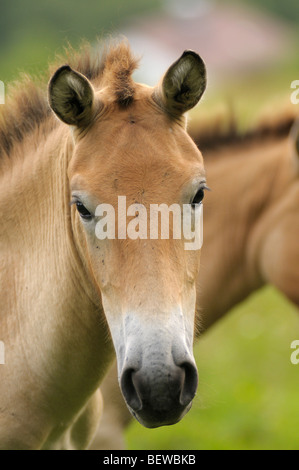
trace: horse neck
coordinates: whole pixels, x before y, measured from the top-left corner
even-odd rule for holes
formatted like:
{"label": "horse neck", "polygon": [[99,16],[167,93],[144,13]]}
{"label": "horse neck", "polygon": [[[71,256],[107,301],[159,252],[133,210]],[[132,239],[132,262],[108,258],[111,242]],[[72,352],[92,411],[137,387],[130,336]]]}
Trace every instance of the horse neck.
{"label": "horse neck", "polygon": [[[72,238],[72,228],[70,224],[69,193],[67,177],[67,171],[68,163],[72,153],[72,141],[61,125],[60,128],[52,130],[50,134],[41,138],[38,132],[26,138],[15,149],[16,155],[12,155],[10,169],[9,166],[3,174],[1,183],[4,198],[3,207],[10,207],[14,217],[7,219],[4,231],[4,240],[7,233],[6,243],[10,244],[14,241],[14,251],[24,263],[27,257],[35,258],[35,254],[42,257],[35,260],[37,269],[47,260],[49,265],[44,267],[44,275],[61,278],[63,269],[68,269],[67,265],[77,264],[78,276],[83,272]],[[63,246],[64,250],[62,254],[59,245]],[[63,259],[58,257],[59,252]],[[13,239],[11,234],[16,234]],[[18,265],[22,268],[22,262]]]}
{"label": "horse neck", "polygon": [[[13,155],[11,167],[1,176],[3,215],[9,210],[7,220],[0,230],[1,252],[5,258],[3,265],[4,302],[3,309],[8,314],[0,326],[3,336],[12,337],[12,342],[37,360],[33,368],[38,374],[41,367],[58,383],[62,381],[72,389],[81,381],[76,372],[80,371],[94,382],[99,379],[103,370],[103,361],[109,361],[111,352],[107,339],[108,335],[106,330],[99,298],[95,291],[92,280],[84,264],[81,246],[73,232],[70,215],[70,201],[67,169],[73,146],[71,137],[67,129],[61,124],[46,137],[40,138],[41,133],[31,137],[16,149],[19,155]],[[74,369],[67,380],[65,365],[73,364]],[[86,387],[95,387],[94,383],[90,384],[85,382]],[[36,358],[36,351],[40,351],[40,355]],[[89,367],[93,373],[88,374]]]}
{"label": "horse neck", "polygon": [[290,178],[290,171],[291,167],[287,139],[277,141],[252,144],[249,148],[245,149],[240,146],[231,148],[227,147],[221,151],[206,155],[205,162],[208,183],[212,190],[206,197],[204,209],[204,240],[198,286],[198,302],[204,328],[209,326],[254,291],[263,286],[264,282],[259,269],[257,248],[254,242],[254,234],[259,222],[279,197]]}

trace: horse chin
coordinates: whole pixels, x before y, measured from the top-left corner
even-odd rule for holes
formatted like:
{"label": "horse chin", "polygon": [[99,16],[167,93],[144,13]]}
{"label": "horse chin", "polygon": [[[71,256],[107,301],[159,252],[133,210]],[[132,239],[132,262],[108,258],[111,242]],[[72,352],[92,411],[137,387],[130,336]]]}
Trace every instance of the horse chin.
{"label": "horse chin", "polygon": [[172,412],[168,412],[164,417],[163,414],[164,413],[147,410],[140,410],[140,413],[133,410],[127,405],[128,408],[133,417],[143,426],[147,428],[151,429],[164,426],[168,426],[176,424],[188,413],[192,406],[192,402],[187,406],[178,412],[177,409]]}

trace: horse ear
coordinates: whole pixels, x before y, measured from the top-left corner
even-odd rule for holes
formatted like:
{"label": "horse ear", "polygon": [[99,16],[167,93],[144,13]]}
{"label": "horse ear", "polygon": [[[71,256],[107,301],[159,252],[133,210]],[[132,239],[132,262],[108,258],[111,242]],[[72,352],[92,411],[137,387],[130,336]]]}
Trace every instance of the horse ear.
{"label": "horse ear", "polygon": [[190,50],[186,50],[182,55],[167,71],[162,80],[159,91],[160,99],[162,98],[162,104],[170,114],[176,115],[180,115],[191,109],[197,104],[205,90],[206,86],[206,67],[201,57],[196,53]]}
{"label": "horse ear", "polygon": [[84,127],[88,125],[92,118],[93,114],[94,94],[92,85],[85,76],[73,70],[67,65],[66,65],[59,68],[50,80],[48,89],[49,103],[53,111],[61,120],[67,124],[79,127]]}

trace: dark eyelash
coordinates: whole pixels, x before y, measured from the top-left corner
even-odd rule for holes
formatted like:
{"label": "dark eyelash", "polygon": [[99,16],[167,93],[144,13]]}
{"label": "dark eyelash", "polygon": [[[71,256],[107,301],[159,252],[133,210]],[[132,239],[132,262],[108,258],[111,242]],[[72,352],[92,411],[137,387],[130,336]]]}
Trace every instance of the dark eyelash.
{"label": "dark eyelash", "polygon": [[197,205],[201,204],[204,198],[204,191],[206,190],[210,190],[210,188],[205,184],[203,184],[197,191],[193,198],[191,202],[191,206],[194,208]]}
{"label": "dark eyelash", "polygon": [[75,204],[78,212],[81,218],[85,220],[89,220],[92,219],[92,215],[89,211],[80,200],[76,199],[74,199],[70,202],[70,206],[71,206]]}

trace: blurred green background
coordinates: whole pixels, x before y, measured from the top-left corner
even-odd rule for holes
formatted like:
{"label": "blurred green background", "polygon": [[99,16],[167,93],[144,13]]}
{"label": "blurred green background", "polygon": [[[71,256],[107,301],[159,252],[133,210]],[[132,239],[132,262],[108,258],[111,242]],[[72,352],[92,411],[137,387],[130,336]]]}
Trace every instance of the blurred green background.
{"label": "blurred green background", "polygon": [[[126,434],[128,449],[299,449],[299,367],[290,363],[290,344],[295,339],[299,339],[299,311],[269,285],[253,295],[246,301],[238,306],[203,336],[195,348],[200,380],[199,393],[189,414],[178,425],[154,430],[143,429],[136,421],[129,428]],[[69,42],[76,47],[84,37],[93,42],[97,36],[104,37],[108,34],[126,33],[127,29],[150,24],[152,29],[158,20],[165,17],[165,23],[172,10],[176,11],[175,21],[182,51],[190,46],[178,27],[187,21],[185,11],[179,9],[179,1],[147,0],[91,0],[83,2],[50,0],[1,0],[0,29],[0,78],[6,85],[17,78],[22,70],[32,74],[41,74]],[[268,63],[265,59],[262,65],[231,69],[229,61],[221,67],[211,61],[212,81],[202,105],[191,114],[195,121],[197,113],[209,112],[219,105],[232,106],[241,126],[246,126],[264,104],[276,102],[290,94],[290,83],[299,77],[298,48],[299,5],[298,0],[255,0],[246,4],[255,9],[255,14],[271,18],[283,28],[281,34],[289,37],[283,49]],[[221,9],[239,7],[246,1],[221,1]],[[189,12],[200,4],[206,11],[211,2],[189,2]],[[209,71],[210,53],[206,52],[205,60]],[[166,39],[171,43],[173,33],[170,28]],[[205,25],[198,23],[198,31],[202,31]],[[213,39],[217,45],[217,29]],[[248,51],[244,48],[245,58]]]}
{"label": "blurred green background", "polygon": [[123,2],[119,0],[90,0],[81,2],[72,0],[39,0],[1,0],[0,31],[0,55],[1,59],[0,70],[1,80],[5,82],[17,77],[20,71],[25,70],[31,73],[39,73],[41,69],[45,69],[48,63],[53,60],[56,54],[62,52],[69,42],[75,47],[79,45],[83,37],[93,42],[96,37],[121,31],[121,26],[127,18],[142,13],[148,14],[157,9],[161,4],[160,0],[127,0]]}

